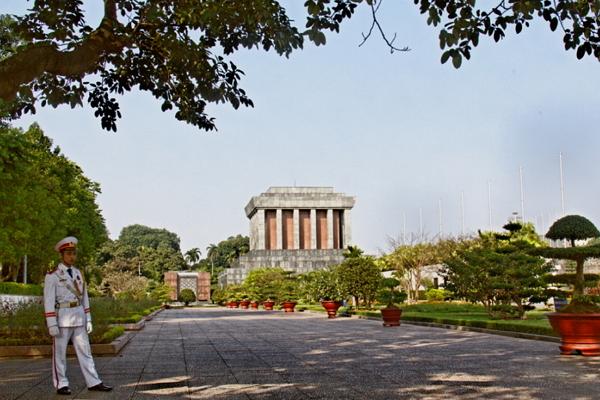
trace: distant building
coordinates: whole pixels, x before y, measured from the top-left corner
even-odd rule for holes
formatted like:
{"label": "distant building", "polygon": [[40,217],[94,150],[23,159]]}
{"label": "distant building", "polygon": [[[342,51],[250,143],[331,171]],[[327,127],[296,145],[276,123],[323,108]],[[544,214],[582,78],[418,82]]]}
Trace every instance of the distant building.
{"label": "distant building", "polygon": [[195,293],[197,301],[206,301],[210,300],[210,286],[211,284],[210,273],[206,272],[193,272],[173,271],[169,271],[164,273],[164,282],[171,288],[170,297],[171,301],[176,301],[181,290],[186,289],[190,289]]}
{"label": "distant building", "polygon": [[340,263],[343,259],[343,249],[350,245],[352,240],[351,225],[351,211],[355,203],[355,198],[341,193],[336,193],[332,187],[270,187],[265,193],[251,198],[245,209],[246,214],[250,221],[250,251],[239,258],[233,268],[226,269],[219,277],[220,286],[242,283],[251,269],[262,267],[277,267],[301,273],[323,268]]}

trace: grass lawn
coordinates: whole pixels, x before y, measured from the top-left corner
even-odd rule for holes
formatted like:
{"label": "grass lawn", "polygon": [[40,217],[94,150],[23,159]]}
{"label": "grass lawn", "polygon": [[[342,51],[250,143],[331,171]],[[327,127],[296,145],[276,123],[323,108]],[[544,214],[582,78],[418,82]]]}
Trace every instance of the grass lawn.
{"label": "grass lawn", "polygon": [[[526,313],[527,319],[523,320],[513,320],[491,319],[483,306],[467,303],[433,302],[408,305],[402,305],[402,320],[408,321],[429,322],[443,324],[475,327],[496,330],[519,332],[550,336],[558,336],[552,329],[543,311],[533,311]],[[377,310],[356,310],[353,314],[379,318],[381,313]],[[325,311],[321,305],[300,305],[311,311]]]}

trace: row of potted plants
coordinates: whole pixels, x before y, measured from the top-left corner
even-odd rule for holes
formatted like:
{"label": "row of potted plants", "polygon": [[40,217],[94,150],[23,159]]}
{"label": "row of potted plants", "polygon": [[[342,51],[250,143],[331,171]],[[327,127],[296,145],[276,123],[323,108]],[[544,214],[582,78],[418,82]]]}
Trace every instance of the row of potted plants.
{"label": "row of potted plants", "polygon": [[[600,238],[600,232],[590,221],[583,217],[575,215],[569,215],[558,220],[552,225],[545,236],[549,239],[555,240],[556,247],[539,247],[527,252],[531,254],[548,259],[564,259],[573,261],[576,265],[572,285],[575,289],[567,291],[572,300],[567,306],[548,315],[551,324],[562,340],[560,348],[562,354],[578,353],[588,356],[600,356],[600,296],[593,296],[589,289],[588,274],[584,274],[584,263],[591,258],[600,258],[600,243],[589,240]],[[252,271],[243,286],[229,289],[231,296],[228,300],[232,302],[241,300],[245,295],[248,307],[257,308],[260,300],[275,300],[280,304],[298,299],[298,287],[303,281],[278,268],[266,268]],[[304,280],[303,297],[309,291],[313,301],[318,299],[327,311],[329,318],[335,318],[342,299],[347,299],[350,295],[342,274],[335,268],[311,272],[309,280]],[[375,282],[378,288],[377,299],[386,306],[381,310],[384,326],[400,326],[401,309],[397,306],[407,297],[405,293],[398,290],[399,283],[397,279],[389,278]],[[372,294],[363,298],[367,304],[374,297]],[[285,306],[285,311],[293,311],[293,306]],[[362,282],[364,274],[357,278]],[[242,308],[246,308],[246,303],[242,302]]]}

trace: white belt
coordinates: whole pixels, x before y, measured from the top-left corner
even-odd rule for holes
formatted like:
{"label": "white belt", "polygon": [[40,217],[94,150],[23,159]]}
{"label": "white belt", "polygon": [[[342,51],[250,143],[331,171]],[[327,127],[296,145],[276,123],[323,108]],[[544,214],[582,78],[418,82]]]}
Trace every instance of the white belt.
{"label": "white belt", "polygon": [[71,308],[80,306],[80,302],[77,300],[74,301],[61,303],[57,303],[56,306],[57,309],[62,308]]}

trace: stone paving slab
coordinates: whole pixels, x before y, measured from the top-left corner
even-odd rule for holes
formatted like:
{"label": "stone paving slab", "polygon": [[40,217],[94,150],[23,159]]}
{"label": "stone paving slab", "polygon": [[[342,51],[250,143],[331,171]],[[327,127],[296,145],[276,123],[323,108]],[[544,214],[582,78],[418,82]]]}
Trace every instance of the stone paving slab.
{"label": "stone paving slab", "polygon": [[147,323],[142,331],[137,332],[118,356],[95,358],[101,378],[116,389],[110,393],[88,392],[75,358],[69,358],[68,370],[73,396],[57,396],[51,386],[50,359],[22,359],[0,360],[0,400],[45,399],[242,399],[246,400],[271,399],[432,399],[570,399],[585,400],[600,399],[600,359],[559,355],[557,344],[473,332],[455,331],[405,324],[396,328],[384,328],[379,321],[352,319],[329,320],[322,314],[268,312],[206,308],[191,308],[176,310],[166,310]]}

